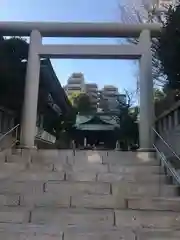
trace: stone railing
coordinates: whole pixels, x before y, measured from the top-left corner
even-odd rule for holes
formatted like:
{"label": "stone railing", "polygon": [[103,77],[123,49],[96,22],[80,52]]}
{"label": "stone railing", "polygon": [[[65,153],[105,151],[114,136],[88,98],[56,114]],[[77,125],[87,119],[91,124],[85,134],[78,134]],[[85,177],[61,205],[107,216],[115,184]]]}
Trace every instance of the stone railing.
{"label": "stone railing", "polygon": [[[178,101],[169,109],[165,111],[158,117],[156,119],[155,123],[156,129],[163,138],[173,149],[179,156],[180,154],[180,101]],[[155,140],[156,144],[165,155],[171,156],[171,154],[170,152],[160,139],[156,138]]]}

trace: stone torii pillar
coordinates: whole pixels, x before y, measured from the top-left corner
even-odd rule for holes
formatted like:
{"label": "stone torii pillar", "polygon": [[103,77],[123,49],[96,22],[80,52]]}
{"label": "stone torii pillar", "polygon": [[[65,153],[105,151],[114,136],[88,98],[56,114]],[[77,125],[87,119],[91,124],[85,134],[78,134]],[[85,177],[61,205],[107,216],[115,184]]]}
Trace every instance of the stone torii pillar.
{"label": "stone torii pillar", "polygon": [[40,58],[38,52],[39,47],[41,46],[42,40],[40,32],[36,30],[33,30],[30,35],[30,41],[28,57],[26,76],[25,83],[24,101],[23,108],[22,117],[21,132],[21,136],[20,143],[22,147],[27,148],[34,148],[34,141],[36,128],[37,108],[38,100],[39,84],[40,62]]}
{"label": "stone torii pillar", "polygon": [[139,130],[140,146],[140,150],[145,151],[151,151],[153,148],[153,133],[152,129],[154,122],[154,112],[153,93],[153,89],[152,68],[152,62],[151,41],[151,32],[148,30],[143,30],[141,34],[140,35],[139,41],[140,47],[142,51],[142,55],[140,59],[140,117]]}

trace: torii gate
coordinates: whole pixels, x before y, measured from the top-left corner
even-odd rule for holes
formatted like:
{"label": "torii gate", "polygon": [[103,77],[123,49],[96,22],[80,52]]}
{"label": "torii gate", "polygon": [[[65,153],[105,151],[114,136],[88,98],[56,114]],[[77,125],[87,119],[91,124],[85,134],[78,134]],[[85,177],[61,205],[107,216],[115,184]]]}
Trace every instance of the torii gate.
{"label": "torii gate", "polygon": [[[140,122],[139,126],[140,134],[140,147],[142,150],[149,151],[152,149],[153,139],[152,126],[154,122],[153,90],[152,69],[151,37],[157,37],[160,35],[161,25],[157,24],[135,24],[105,23],[70,23],[48,22],[0,22],[0,34],[4,36],[30,36],[30,42],[28,59],[26,77],[25,92],[22,123],[21,128],[21,146],[28,148],[33,148],[34,144],[37,110],[40,64],[40,57],[84,59],[139,59],[140,73]],[[105,37],[109,38],[124,37],[139,38],[139,43],[136,45],[82,45],[58,44],[60,45],[42,44],[42,37]]]}

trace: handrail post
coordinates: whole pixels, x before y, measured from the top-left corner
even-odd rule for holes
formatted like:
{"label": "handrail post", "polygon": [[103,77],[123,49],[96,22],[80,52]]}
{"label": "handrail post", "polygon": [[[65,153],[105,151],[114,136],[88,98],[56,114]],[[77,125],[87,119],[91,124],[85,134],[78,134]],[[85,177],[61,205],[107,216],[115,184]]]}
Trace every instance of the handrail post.
{"label": "handrail post", "polygon": [[[17,125],[13,127],[13,128],[8,131],[3,135],[0,137],[0,142],[2,142],[5,138],[7,136],[10,134],[12,134],[12,140],[13,138],[13,134],[11,133],[15,132],[15,141],[13,142],[16,142],[18,138],[18,129],[20,125],[18,123]],[[1,151],[4,149],[1,147],[0,150]],[[11,145],[11,146],[12,147],[14,144]]]}
{"label": "handrail post", "polygon": [[18,126],[16,129],[15,136],[17,142],[18,139]]}

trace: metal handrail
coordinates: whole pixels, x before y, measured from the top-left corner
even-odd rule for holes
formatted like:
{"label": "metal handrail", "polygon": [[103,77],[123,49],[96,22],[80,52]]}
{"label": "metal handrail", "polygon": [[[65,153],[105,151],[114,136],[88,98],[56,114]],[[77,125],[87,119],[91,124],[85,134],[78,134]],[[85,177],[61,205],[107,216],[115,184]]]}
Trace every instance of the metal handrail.
{"label": "metal handrail", "polygon": [[[168,163],[168,161],[163,153],[163,151],[162,153],[154,143],[153,146],[156,151],[159,155],[165,166],[169,171],[174,179],[175,179],[178,184],[179,186],[180,184],[180,177],[176,170],[171,164],[169,161]],[[180,159],[180,158],[170,145],[166,142],[162,136],[153,128],[152,129],[155,133],[160,139],[167,147],[173,154],[179,161]]]}
{"label": "metal handrail", "polygon": [[176,170],[171,166],[170,165],[172,164],[168,163],[169,162],[165,159],[167,158],[162,153],[155,145],[154,143],[153,146],[154,147],[156,151],[159,155],[161,158],[161,159],[164,163],[166,168],[171,172],[172,176],[177,182],[180,186],[180,177]]}
{"label": "metal handrail", "polygon": [[[18,129],[20,125],[21,124],[18,124],[15,126],[0,137],[0,144],[4,138],[5,140],[5,137],[12,133],[14,130],[15,132],[15,137],[16,139],[11,146],[12,147],[17,143],[18,137]],[[4,150],[0,148],[0,151]]]}
{"label": "metal handrail", "polygon": [[180,158],[170,145],[166,142],[162,136],[153,128],[152,129],[155,133],[167,147],[180,162]]}

